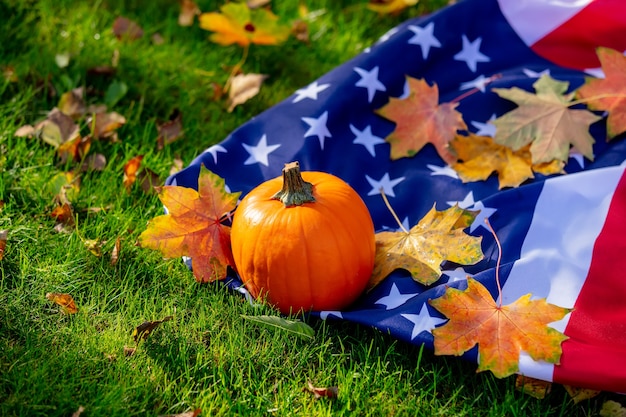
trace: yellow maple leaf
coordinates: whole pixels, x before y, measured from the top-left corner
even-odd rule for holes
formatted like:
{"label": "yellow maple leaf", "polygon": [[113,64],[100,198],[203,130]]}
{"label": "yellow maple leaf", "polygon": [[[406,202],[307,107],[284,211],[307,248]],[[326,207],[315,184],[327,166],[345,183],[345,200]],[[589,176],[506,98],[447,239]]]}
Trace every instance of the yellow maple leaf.
{"label": "yellow maple leaf", "polygon": [[470,265],[480,261],[483,257],[481,246],[482,238],[468,235],[463,232],[465,228],[471,225],[477,213],[463,209],[456,205],[443,211],[437,211],[434,206],[418,223],[408,231],[388,232],[388,231],[376,233],[376,250],[374,271],[367,288],[371,289],[384,279],[387,275],[397,269],[404,269],[410,272],[414,280],[425,285],[433,284],[442,274],[440,266],[443,261],[447,260],[464,265]]}
{"label": "yellow maple leaf", "polygon": [[251,44],[274,45],[282,43],[290,36],[290,27],[278,23],[278,17],[265,8],[251,9],[244,3],[231,2],[221,6],[220,13],[214,12],[204,13],[199,16],[200,28],[214,32],[209,38],[214,42],[223,45],[237,44],[245,47]]}
{"label": "yellow maple leaf", "polygon": [[418,0],[370,0],[368,3],[367,8],[380,14],[397,14],[399,13],[408,7],[416,5],[418,2]]}
{"label": "yellow maple leaf", "polygon": [[516,373],[519,369],[520,352],[524,350],[532,359],[558,364],[562,353],[561,343],[568,337],[547,324],[560,320],[572,310],[547,303],[546,299],[530,300],[531,294],[524,295],[514,302],[505,306],[498,305],[489,292],[480,282],[468,277],[468,288],[462,291],[451,287],[447,288],[443,296],[429,300],[429,304],[450,319],[447,323],[433,330],[435,355],[461,355],[478,344],[478,367],[477,372],[489,370],[499,379]]}

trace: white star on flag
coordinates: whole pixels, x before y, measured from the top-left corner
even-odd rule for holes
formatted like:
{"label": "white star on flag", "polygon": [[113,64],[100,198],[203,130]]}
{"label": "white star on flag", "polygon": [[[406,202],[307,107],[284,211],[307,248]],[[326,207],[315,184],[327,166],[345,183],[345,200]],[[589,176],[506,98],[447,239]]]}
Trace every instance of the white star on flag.
{"label": "white star on flag", "polygon": [[316,136],[319,140],[322,151],[324,148],[324,141],[326,137],[333,137],[326,126],[328,118],[328,111],[326,111],[318,118],[302,117],[302,121],[309,125],[309,129],[307,131],[304,135],[305,138],[312,136]]}
{"label": "white star on flag", "polygon": [[420,46],[422,51],[422,56],[425,61],[428,56],[431,47],[441,47],[441,44],[437,38],[433,36],[434,28],[434,24],[435,23],[431,22],[423,28],[419,27],[420,26],[409,25],[408,28],[410,30],[414,33],[413,37],[409,39],[408,43],[411,44]]}
{"label": "white star on flag", "polygon": [[458,206],[463,209],[467,209],[474,205],[475,203],[472,190],[470,191],[462,201],[446,201],[449,206],[459,205]]}
{"label": "white star on flag", "polygon": [[448,320],[436,317],[432,317],[429,313],[426,302],[421,307],[419,314],[402,314],[400,315],[414,324],[412,332],[411,339],[413,339],[419,335],[420,333],[425,331],[430,333],[437,325],[444,323]]}
{"label": "white star on flag", "polygon": [[382,189],[386,196],[395,197],[394,187],[405,179],[405,177],[401,177],[391,180],[389,174],[390,173],[385,173],[381,179],[377,181],[367,175],[366,174],[366,178],[372,188],[368,194],[368,196],[379,195]]}
{"label": "white star on flag", "polygon": [[340,319],[343,319],[343,316],[341,311],[320,311],[320,319],[325,320],[330,316],[332,315]]}
{"label": "white star on flag", "polygon": [[496,120],[496,115],[493,113],[489,120],[485,123],[473,121],[470,122],[472,126],[473,126],[478,130],[474,133],[479,136],[487,136],[494,137],[496,132],[496,128],[495,124],[489,122]]}
{"label": "white star on flag", "polygon": [[241,144],[250,155],[243,164],[248,165],[256,163],[260,163],[266,166],[270,166],[269,165],[268,157],[270,153],[274,151],[281,146],[280,144],[272,145],[268,146],[267,141],[267,136],[264,134],[256,146],[252,146],[244,143]]}
{"label": "white star on flag", "polygon": [[385,309],[388,310],[394,309],[406,303],[406,301],[415,296],[419,293],[410,293],[404,294],[400,293],[395,283],[393,283],[390,291],[389,295],[380,298],[375,304],[380,304],[385,305]]}
{"label": "white star on flag", "polygon": [[376,91],[386,91],[386,87],[378,80],[378,75],[379,67],[377,66],[372,69],[373,70],[367,71],[359,67],[355,67],[354,70],[356,72],[360,75],[361,79],[354,86],[366,88],[368,92],[368,102],[372,102]]}
{"label": "white star on flag", "polygon": [[486,77],[482,74],[475,79],[461,84],[460,89],[462,90],[474,88],[478,89],[480,92],[484,93],[486,90],[485,86],[491,82],[491,78]]}
{"label": "white star on flag", "polygon": [[375,145],[385,143],[384,139],[383,139],[372,134],[371,130],[371,126],[367,125],[363,131],[358,130],[358,129],[350,123],[350,128],[352,132],[355,136],[353,143],[363,145],[374,158],[376,155],[375,149]]}
{"label": "white star on flag", "polygon": [[299,89],[295,91],[296,96],[292,102],[293,103],[297,103],[307,98],[313,100],[317,100],[319,93],[327,89],[331,84],[324,84],[318,85],[317,80],[304,88]]}
{"label": "white star on flag", "polygon": [[550,75],[550,70],[548,69],[538,72],[528,69],[525,68],[522,70],[527,77],[532,78],[539,78],[544,75]]}
{"label": "white star on flag", "polygon": [[480,211],[477,215],[474,221],[470,227],[470,234],[479,227],[483,227],[488,230],[488,228],[484,220],[487,219],[498,210],[496,209],[485,207],[481,201],[477,201],[470,210],[478,210]]}
{"label": "white star on flag", "polygon": [[463,44],[461,52],[454,55],[454,59],[460,61],[464,61],[472,72],[476,72],[478,62],[489,62],[490,58],[483,54],[479,51],[482,40],[481,36],[471,42],[468,39],[465,35],[462,35],[462,40]]}
{"label": "white star on flag", "polygon": [[433,176],[441,175],[442,176],[447,176],[455,179],[459,179],[458,174],[450,165],[448,165],[441,167],[431,164],[427,164],[426,166],[432,171],[430,175]]}
{"label": "white star on flag", "polygon": [[222,146],[218,144],[212,146],[205,150],[205,152],[211,154],[213,158],[214,163],[217,164],[217,156],[218,152],[227,153],[227,149]]}
{"label": "white star on flag", "polygon": [[450,283],[467,279],[467,276],[471,276],[473,275],[467,273],[462,267],[457,267],[457,268],[453,270],[443,271],[441,272],[445,275],[449,277],[447,283]]}

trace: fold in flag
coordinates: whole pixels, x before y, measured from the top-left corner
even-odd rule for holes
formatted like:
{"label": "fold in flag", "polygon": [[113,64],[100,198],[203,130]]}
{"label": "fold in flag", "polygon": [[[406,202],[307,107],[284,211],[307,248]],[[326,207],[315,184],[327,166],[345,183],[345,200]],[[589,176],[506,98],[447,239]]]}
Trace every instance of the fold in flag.
{"label": "fold in flag", "polygon": [[[484,261],[470,267],[443,264],[444,275],[436,284],[426,287],[406,278],[408,273],[398,270],[347,310],[314,312],[321,318],[345,320],[375,327],[403,341],[433,348],[432,330],[447,320],[426,302],[442,295],[447,285],[465,289],[467,275],[476,278],[496,296],[495,271],[498,250],[483,221],[487,217],[503,244],[501,275],[504,305],[527,293],[574,311],[552,326],[566,334],[560,365],[540,363],[522,354],[519,372],[527,376],[563,384],[626,393],[626,191],[624,134],[607,144],[604,123],[595,123],[590,130],[595,139],[593,162],[573,152],[565,168],[568,174],[548,178],[539,175],[518,188],[499,190],[497,178],[464,184],[429,145],[413,157],[391,161],[389,144],[383,139],[393,131],[395,125],[374,113],[392,97],[403,97],[407,76],[438,84],[441,103],[460,97],[458,109],[472,132],[493,136],[496,127],[488,122],[512,109],[511,103],[497,96],[491,89],[517,87],[530,91],[538,77],[546,73],[577,89],[588,75],[602,76],[594,49],[599,45],[626,51],[626,3],[612,0],[545,1],[535,0],[465,0],[427,16],[402,23],[356,57],[298,90],[290,97],[236,129],[225,140],[202,153],[187,168],[167,179],[169,184],[196,188],[201,163],[224,178],[230,190],[246,193],[265,180],[278,176],[285,162],[298,160],[303,170],[325,171],[339,176],[357,190],[369,208],[377,230],[398,228],[379,194],[381,187],[405,225],[414,225],[436,203],[438,211],[454,205],[481,211],[468,233],[483,237]],[[227,283],[233,288],[241,288],[241,282],[235,277]],[[476,347],[463,356],[476,361]]]}

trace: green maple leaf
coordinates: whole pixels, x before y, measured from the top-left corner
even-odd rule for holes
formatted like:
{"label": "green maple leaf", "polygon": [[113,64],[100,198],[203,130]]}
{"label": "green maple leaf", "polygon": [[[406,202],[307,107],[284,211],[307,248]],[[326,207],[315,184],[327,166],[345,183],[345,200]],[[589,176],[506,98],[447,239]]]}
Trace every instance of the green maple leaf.
{"label": "green maple leaf", "polygon": [[593,151],[592,146],[595,141],[589,133],[589,125],[601,118],[587,110],[568,108],[571,104],[575,93],[565,94],[570,83],[555,80],[548,75],[544,75],[533,84],[535,94],[526,91],[515,87],[508,89],[492,89],[501,97],[517,103],[518,107],[500,117],[493,122],[497,128],[494,142],[510,147],[516,151],[531,143],[530,149],[533,164],[556,160],[565,161],[569,158],[570,147],[574,145],[575,149],[589,159],[593,159]]}

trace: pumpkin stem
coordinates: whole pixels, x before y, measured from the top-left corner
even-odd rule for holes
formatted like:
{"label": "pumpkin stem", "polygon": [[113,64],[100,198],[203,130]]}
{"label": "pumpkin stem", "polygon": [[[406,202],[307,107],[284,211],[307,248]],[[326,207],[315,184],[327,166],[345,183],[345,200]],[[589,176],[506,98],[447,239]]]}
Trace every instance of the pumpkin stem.
{"label": "pumpkin stem", "polygon": [[305,203],[315,202],[315,198],[313,195],[313,185],[310,183],[303,180],[300,170],[299,164],[296,160],[295,162],[287,163],[283,169],[283,184],[282,189],[273,196],[272,199],[279,200],[287,207],[294,206],[299,206]]}

